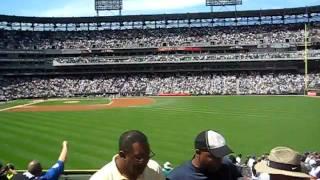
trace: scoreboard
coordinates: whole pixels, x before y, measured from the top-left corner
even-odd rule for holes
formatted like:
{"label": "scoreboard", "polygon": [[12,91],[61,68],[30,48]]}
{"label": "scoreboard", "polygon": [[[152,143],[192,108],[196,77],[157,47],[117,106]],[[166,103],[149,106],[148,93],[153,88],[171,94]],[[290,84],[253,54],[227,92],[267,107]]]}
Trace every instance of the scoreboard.
{"label": "scoreboard", "polygon": [[122,0],[95,0],[95,9],[96,11],[113,10],[122,10],[123,6],[123,4]]}
{"label": "scoreboard", "polygon": [[236,5],[240,5],[242,4],[242,0],[206,0],[206,6],[221,6]]}

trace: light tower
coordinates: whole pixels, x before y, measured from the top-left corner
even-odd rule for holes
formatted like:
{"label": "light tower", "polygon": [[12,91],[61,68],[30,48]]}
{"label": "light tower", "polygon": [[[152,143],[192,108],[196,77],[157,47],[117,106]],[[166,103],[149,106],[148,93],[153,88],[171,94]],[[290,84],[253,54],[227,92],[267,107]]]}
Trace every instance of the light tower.
{"label": "light tower", "polygon": [[102,11],[108,11],[117,10],[119,11],[119,15],[121,15],[121,11],[123,7],[123,1],[121,0],[95,0],[95,9],[97,13],[97,16],[99,16],[99,12]]}

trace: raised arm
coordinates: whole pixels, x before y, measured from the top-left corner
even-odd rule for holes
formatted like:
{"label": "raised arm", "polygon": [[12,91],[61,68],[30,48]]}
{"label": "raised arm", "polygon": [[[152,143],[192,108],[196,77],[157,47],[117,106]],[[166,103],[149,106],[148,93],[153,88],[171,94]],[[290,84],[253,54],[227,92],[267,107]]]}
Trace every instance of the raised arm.
{"label": "raised arm", "polygon": [[39,178],[41,179],[58,180],[59,176],[63,173],[64,169],[64,164],[67,158],[67,152],[68,150],[67,143],[68,145],[67,141],[63,141],[62,146],[62,147],[58,160],[58,162],[53,165],[44,175]]}
{"label": "raised arm", "polygon": [[61,161],[65,162],[67,159],[68,148],[67,145],[68,147],[68,142],[67,141],[63,141],[62,145],[62,149],[60,154],[58,160]]}

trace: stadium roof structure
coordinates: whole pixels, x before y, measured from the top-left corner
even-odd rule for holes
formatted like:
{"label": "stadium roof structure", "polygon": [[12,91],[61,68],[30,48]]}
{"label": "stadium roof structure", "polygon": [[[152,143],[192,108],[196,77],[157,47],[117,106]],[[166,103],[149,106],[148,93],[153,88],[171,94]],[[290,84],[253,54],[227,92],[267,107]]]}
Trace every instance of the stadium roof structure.
{"label": "stadium roof structure", "polygon": [[223,26],[225,22],[234,23],[239,26],[241,21],[243,26],[250,21],[255,21],[256,24],[261,24],[261,21],[271,21],[266,23],[273,24],[275,20],[279,23],[285,23],[288,19],[290,23],[303,22],[320,21],[320,5],[316,6],[278,9],[262,10],[232,11],[220,12],[194,13],[170,14],[144,15],[135,15],[113,16],[99,16],[87,17],[34,17],[18,16],[0,15],[0,29],[8,29],[12,28],[14,22],[15,24],[16,30],[22,29],[28,23],[33,24],[30,26],[34,29],[35,25],[38,25],[39,29],[43,26],[43,30],[45,31],[44,24],[48,24],[55,25],[50,28],[56,29],[59,25],[63,24],[67,25],[64,30],[71,30],[67,28],[71,24],[75,25],[75,29],[79,28],[81,24],[86,24],[88,31],[90,28],[97,29],[101,27],[100,23],[109,23],[102,28],[108,29],[112,29],[117,23],[120,30],[123,24],[132,24],[136,23],[136,26],[145,26],[149,23],[155,26],[150,28],[157,28],[157,24],[163,24],[165,26],[171,23],[178,27],[180,22],[184,23],[189,26],[200,22],[200,24],[204,22],[213,26],[217,22],[224,22],[219,25]]}
{"label": "stadium roof structure", "polygon": [[259,10],[237,11],[238,12],[232,11],[223,12],[195,13],[174,14],[142,15],[136,15],[114,16],[87,17],[36,17],[16,16],[0,15],[0,21],[4,22],[12,22],[35,23],[86,23],[109,22],[114,22],[137,21],[155,21],[163,19],[168,20],[176,20],[195,19],[218,18],[224,18],[247,17],[274,16],[279,16],[292,15],[318,13],[320,12],[320,5],[316,6],[293,8],[278,9],[264,10]]}

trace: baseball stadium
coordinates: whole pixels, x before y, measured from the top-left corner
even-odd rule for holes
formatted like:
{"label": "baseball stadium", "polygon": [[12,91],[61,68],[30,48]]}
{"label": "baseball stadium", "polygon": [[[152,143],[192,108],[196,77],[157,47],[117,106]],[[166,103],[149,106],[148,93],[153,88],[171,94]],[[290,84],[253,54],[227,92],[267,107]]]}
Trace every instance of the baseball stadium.
{"label": "baseball stadium", "polygon": [[[68,158],[61,179],[86,179],[110,161],[118,151],[119,136],[124,132],[130,130],[139,130],[147,135],[151,150],[156,154],[153,158],[161,165],[168,161],[175,167],[192,158],[195,136],[201,131],[211,129],[223,134],[234,155],[241,154],[245,157],[258,157],[269,152],[273,147],[280,146],[290,147],[302,153],[308,152],[319,158],[320,146],[320,46],[320,5],[284,8],[275,8],[255,10],[237,10],[248,1],[234,0],[205,0],[202,5],[209,9],[205,12],[129,15],[125,14],[125,0],[95,0],[96,15],[84,17],[49,17],[10,15],[0,15],[0,137],[0,163],[12,163],[19,172],[26,171],[28,162],[35,159],[40,161],[44,169],[49,169],[56,160],[63,141],[68,141]],[[105,10],[120,13],[115,15],[101,15]],[[222,11],[214,11],[218,7],[222,7]]]}

